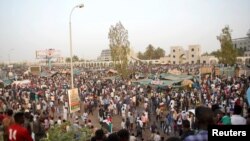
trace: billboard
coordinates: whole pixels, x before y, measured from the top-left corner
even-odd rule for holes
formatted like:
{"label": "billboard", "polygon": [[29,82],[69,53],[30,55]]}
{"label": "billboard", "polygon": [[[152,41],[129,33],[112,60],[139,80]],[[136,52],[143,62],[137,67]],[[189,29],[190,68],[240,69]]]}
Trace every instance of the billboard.
{"label": "billboard", "polygon": [[37,50],[36,53],[36,59],[45,59],[52,58],[56,58],[60,57],[60,51],[59,50],[51,49],[47,49],[45,50]]}
{"label": "billboard", "polygon": [[41,66],[32,66],[29,68],[32,75],[40,75],[41,71]]}
{"label": "billboard", "polygon": [[72,113],[76,112],[80,110],[80,99],[78,93],[78,89],[76,88],[72,89],[69,89],[68,92],[69,106],[69,112]]}

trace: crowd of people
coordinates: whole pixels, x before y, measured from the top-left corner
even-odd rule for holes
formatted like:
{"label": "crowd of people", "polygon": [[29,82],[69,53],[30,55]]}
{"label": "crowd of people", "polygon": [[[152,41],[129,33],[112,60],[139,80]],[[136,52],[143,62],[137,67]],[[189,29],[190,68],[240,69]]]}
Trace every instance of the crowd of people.
{"label": "crowd of people", "polygon": [[[249,86],[250,78],[246,76],[238,77],[231,77],[207,76],[201,78],[201,80],[194,80],[196,85],[186,88],[173,88],[169,87],[161,88],[150,85],[143,85],[133,84],[131,80],[137,79],[136,74],[131,74],[129,79],[114,77],[110,77],[104,69],[89,69],[78,67],[81,73],[74,75],[74,86],[78,88],[79,94],[81,101],[81,110],[73,114],[69,114],[69,107],[67,91],[70,87],[70,74],[66,73],[62,73],[65,67],[53,67],[54,74],[47,77],[28,74],[24,74],[25,69],[18,69],[16,73],[20,73],[18,79],[23,80],[30,80],[29,84],[22,85],[14,84],[5,87],[1,89],[0,94],[1,98],[0,103],[0,121],[3,128],[3,137],[4,141],[17,141],[17,137],[23,140],[39,140],[46,137],[49,129],[68,121],[72,122],[80,127],[86,127],[95,132],[90,141],[100,141],[104,140],[121,141],[150,140],[154,141],[173,140],[183,140],[187,141],[200,140],[207,140],[207,126],[212,124],[225,125],[243,125],[250,124],[249,104],[246,100],[246,91]],[[153,66],[151,69],[146,66],[137,66],[132,69],[136,72],[143,72],[146,77],[146,71],[156,76],[170,68],[174,68],[174,66]],[[199,74],[199,66],[184,67],[175,67],[183,73],[194,74]],[[94,121],[88,117],[94,115],[97,110],[98,121]],[[114,124],[113,117],[119,117],[120,124]],[[98,126],[92,122],[100,123]],[[14,132],[18,130],[22,132]]]}

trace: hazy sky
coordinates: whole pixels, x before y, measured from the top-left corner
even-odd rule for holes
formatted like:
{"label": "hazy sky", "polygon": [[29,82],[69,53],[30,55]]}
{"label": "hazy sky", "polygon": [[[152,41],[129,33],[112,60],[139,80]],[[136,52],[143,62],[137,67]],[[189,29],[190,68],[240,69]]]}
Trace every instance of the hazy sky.
{"label": "hazy sky", "polygon": [[250,0],[0,0],[0,61],[7,61],[9,53],[12,61],[35,60],[35,51],[53,48],[61,51],[63,56],[69,56],[69,15],[72,8],[77,4],[84,3],[85,7],[81,9],[75,9],[72,16],[72,25],[73,53],[82,58],[93,59],[100,55],[102,49],[109,48],[108,34],[110,26],[115,24],[120,21],[128,31],[130,44],[135,51],[144,51],[148,44],[165,49],[168,54],[171,46],[179,45],[185,48],[191,44],[200,44],[202,47],[202,52],[216,50],[220,47],[216,36],[220,34],[221,30],[225,25],[229,25],[233,29],[232,38],[245,37],[247,32],[250,27]]}

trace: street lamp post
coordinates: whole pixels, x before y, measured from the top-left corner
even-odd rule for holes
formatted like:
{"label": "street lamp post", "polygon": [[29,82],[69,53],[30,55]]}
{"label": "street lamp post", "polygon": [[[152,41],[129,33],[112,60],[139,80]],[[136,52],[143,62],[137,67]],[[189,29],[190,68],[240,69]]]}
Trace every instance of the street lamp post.
{"label": "street lamp post", "polygon": [[71,16],[75,8],[82,8],[85,6],[82,4],[78,4],[80,5],[75,5],[77,6],[73,7],[70,13],[69,22],[69,29],[70,43],[70,57],[71,61],[70,59],[71,73],[71,87],[73,90],[74,86],[73,73],[73,69],[72,54],[72,40],[71,25]]}

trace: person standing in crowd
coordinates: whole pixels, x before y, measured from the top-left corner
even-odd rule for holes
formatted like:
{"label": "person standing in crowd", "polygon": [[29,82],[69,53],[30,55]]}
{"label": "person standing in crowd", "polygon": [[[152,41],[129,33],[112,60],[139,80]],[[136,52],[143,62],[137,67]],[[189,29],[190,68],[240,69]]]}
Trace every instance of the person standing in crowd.
{"label": "person standing in crowd", "polygon": [[207,107],[199,106],[197,108],[196,106],[195,112],[196,120],[195,120],[197,124],[198,131],[197,134],[193,135],[191,135],[185,138],[184,141],[195,141],[199,140],[206,141],[208,140],[208,133],[207,129],[209,125],[213,125],[214,124],[213,113],[211,109]]}
{"label": "person standing in crowd", "polygon": [[247,125],[250,125],[250,108],[248,108],[248,114],[246,119],[247,121]]}
{"label": "person standing in crowd", "polygon": [[96,129],[95,136],[91,138],[91,141],[105,141],[106,139],[106,137],[103,130],[102,129],[98,129],[97,131]]}
{"label": "person standing in crowd", "polygon": [[223,112],[223,117],[221,119],[221,123],[224,125],[231,125],[231,119],[229,113],[227,113]]}
{"label": "person standing in crowd", "polygon": [[9,134],[8,133],[8,128],[12,125],[13,125],[15,121],[14,120],[12,116],[13,114],[13,110],[9,109],[7,109],[6,113],[6,117],[4,118],[2,122],[3,126],[3,137],[4,141],[8,141]]}
{"label": "person standing in crowd", "polygon": [[20,112],[19,112],[14,115],[15,122],[16,123],[12,125],[8,128],[8,132],[9,136],[8,141],[33,141],[33,140],[27,129],[23,127],[24,121],[25,120],[24,117],[24,113]]}
{"label": "person standing in crowd", "polygon": [[39,117],[34,121],[33,127],[33,131],[35,135],[35,141],[39,141],[41,139],[46,136],[45,128],[43,118]]}
{"label": "person standing in crowd", "polygon": [[130,135],[129,131],[125,129],[122,129],[118,131],[117,134],[119,137],[119,141],[129,141],[130,137]]}
{"label": "person standing in crowd", "polygon": [[189,120],[183,120],[182,122],[183,132],[181,136],[181,140],[183,140],[187,137],[191,135],[194,135],[194,131],[192,131],[190,127],[190,123]]}
{"label": "person standing in crowd", "polygon": [[246,125],[246,119],[245,118],[241,116],[242,111],[242,107],[239,105],[235,105],[234,108],[234,112],[232,116],[231,117],[231,121],[232,125]]}

